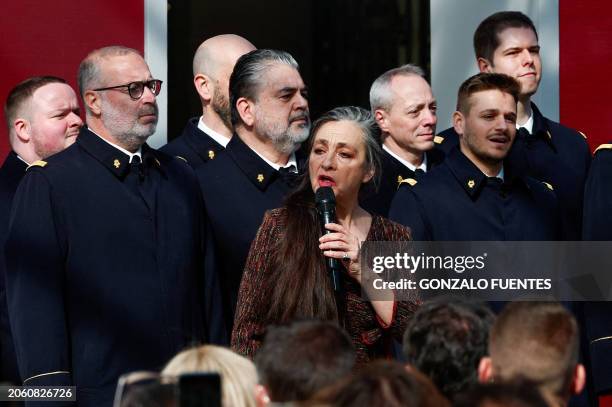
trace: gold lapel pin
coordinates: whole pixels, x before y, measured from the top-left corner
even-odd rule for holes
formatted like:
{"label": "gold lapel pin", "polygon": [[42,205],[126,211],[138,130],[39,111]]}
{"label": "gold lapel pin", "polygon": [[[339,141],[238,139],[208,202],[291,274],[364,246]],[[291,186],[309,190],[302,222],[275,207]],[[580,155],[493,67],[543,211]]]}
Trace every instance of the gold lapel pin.
{"label": "gold lapel pin", "polygon": [[215,155],[215,152],[213,150],[209,150],[208,153],[209,160],[210,158],[211,160],[214,159]]}
{"label": "gold lapel pin", "polygon": [[469,181],[468,179],[467,185],[470,189],[474,187],[475,185],[475,181],[471,179]]}
{"label": "gold lapel pin", "polygon": [[113,163],[114,167],[118,169],[119,168],[121,164],[119,160],[117,159],[115,159]]}
{"label": "gold lapel pin", "polygon": [[264,177],[263,174],[258,174],[257,178],[258,182],[262,183],[264,181]]}

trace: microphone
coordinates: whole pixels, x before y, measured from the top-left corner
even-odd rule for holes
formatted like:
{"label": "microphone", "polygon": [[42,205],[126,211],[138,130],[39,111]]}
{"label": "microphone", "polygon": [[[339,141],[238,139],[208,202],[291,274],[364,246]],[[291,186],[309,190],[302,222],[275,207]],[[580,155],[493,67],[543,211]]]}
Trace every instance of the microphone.
{"label": "microphone", "polygon": [[[320,187],[315,194],[315,199],[316,207],[319,217],[322,233],[323,235],[331,233],[333,232],[325,228],[325,224],[330,223],[337,223],[336,214],[336,202],[334,193],[331,187],[325,186],[327,187]],[[326,261],[327,269],[330,274],[333,287],[335,292],[341,291],[340,268],[341,270],[340,264],[338,259],[329,257],[326,257]]]}

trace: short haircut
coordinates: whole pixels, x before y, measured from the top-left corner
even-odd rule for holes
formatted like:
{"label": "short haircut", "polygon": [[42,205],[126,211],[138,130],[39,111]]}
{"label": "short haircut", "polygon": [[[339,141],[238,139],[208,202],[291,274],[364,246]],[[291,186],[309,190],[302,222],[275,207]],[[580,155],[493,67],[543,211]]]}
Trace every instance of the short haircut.
{"label": "short haircut", "polygon": [[16,85],[9,93],[4,106],[4,112],[9,134],[12,134],[13,128],[13,122],[22,114],[22,110],[26,103],[30,101],[35,91],[40,88],[48,84],[55,83],[67,84],[65,80],[61,78],[53,76],[35,76],[25,80]]}
{"label": "short haircut", "polygon": [[307,405],[343,407],[359,406],[378,407],[394,406],[413,407],[444,407],[450,405],[447,400],[443,397],[429,379],[417,371],[413,370],[409,371],[399,362],[387,360],[377,360],[365,366],[350,376],[318,392]]}
{"label": "short haircut", "polygon": [[478,367],[481,358],[487,355],[488,333],[494,317],[485,304],[468,302],[463,300],[451,300],[444,298],[439,298],[423,304],[416,312],[406,328],[403,339],[403,352],[407,362],[417,368],[432,380],[444,395],[452,399],[457,394],[478,381]]}
{"label": "short haircut", "polygon": [[578,363],[579,343],[579,335],[576,320],[561,304],[552,302],[515,302],[507,305],[499,315],[491,331],[489,347],[495,378],[505,380],[523,377],[537,384],[543,392],[563,398],[570,397],[570,386],[574,371]]}
{"label": "short haircut", "polygon": [[142,56],[140,52],[132,48],[117,45],[113,46],[109,46],[94,50],[87,55],[79,65],[78,74],[78,80],[79,92],[83,98],[85,91],[90,90],[96,87],[101,86],[100,81],[100,59],[104,58],[134,54]]}
{"label": "short haircut", "polygon": [[331,322],[313,321],[302,321],[283,326],[271,326],[268,330],[262,345],[254,359],[260,379],[260,383],[265,386],[272,401],[277,402],[302,401],[309,398],[322,387],[329,385],[349,374],[354,366],[356,359],[355,351],[350,338],[341,328]]}
{"label": "short haircut", "polygon": [[424,70],[417,65],[407,64],[402,66],[388,70],[375,79],[371,86],[369,94],[370,104],[372,113],[379,109],[387,111],[391,109],[393,102],[393,94],[391,91],[391,83],[394,77],[399,76],[410,76],[412,75],[426,78]]}
{"label": "short haircut", "polygon": [[236,63],[230,77],[229,86],[229,90],[231,109],[231,116],[232,126],[242,122],[240,115],[236,107],[236,103],[239,98],[243,97],[256,102],[260,91],[260,87],[264,84],[264,77],[267,70],[274,64],[285,64],[299,71],[299,66],[295,59],[288,53],[284,51],[268,49],[259,49],[250,52],[241,56]]}
{"label": "short haircut", "polygon": [[503,11],[492,14],[481,22],[475,31],[473,41],[476,58],[483,58],[492,63],[494,52],[500,44],[499,38],[499,34],[508,28],[527,28],[531,29],[538,39],[538,33],[531,19],[523,13],[516,11]]}
{"label": "short haircut", "polygon": [[546,400],[533,383],[522,381],[517,381],[510,383],[492,383],[478,384],[469,389],[465,392],[457,396],[453,404],[454,407],[489,407],[493,406],[516,407],[550,407]]}
{"label": "short haircut", "polygon": [[517,104],[520,92],[520,85],[516,80],[504,74],[492,73],[479,73],[469,78],[462,83],[458,91],[457,104],[457,110],[466,115],[470,112],[471,105],[469,100],[472,95],[479,92],[491,90],[498,90],[504,93],[510,94]]}

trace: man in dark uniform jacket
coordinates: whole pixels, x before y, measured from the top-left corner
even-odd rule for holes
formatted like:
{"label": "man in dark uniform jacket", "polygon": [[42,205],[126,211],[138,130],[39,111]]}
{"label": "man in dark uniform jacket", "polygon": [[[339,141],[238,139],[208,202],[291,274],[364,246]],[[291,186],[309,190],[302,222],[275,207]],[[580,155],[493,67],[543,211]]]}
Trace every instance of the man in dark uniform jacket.
{"label": "man in dark uniform jacket", "polygon": [[[612,241],[612,219],[610,215],[612,211],[612,144],[602,144],[594,151],[594,157],[585,186],[583,234],[584,240],[603,241]],[[593,389],[597,395],[605,397],[612,400],[612,341],[612,302],[587,302],[583,304],[585,319],[585,335],[588,342],[591,369],[593,381]]]}
{"label": "man in dark uniform jacket", "polygon": [[0,169],[0,248],[0,322],[0,381],[17,383],[21,382],[13,343],[10,331],[8,311],[6,302],[5,277],[4,246],[8,232],[10,211],[14,195],[28,165],[63,150],[75,141],[82,123],[79,114],[79,105],[75,92],[63,79],[51,76],[30,77],[16,86],[9,92],[4,108],[11,149]]}
{"label": "man in dark uniform jacket", "polygon": [[185,158],[194,169],[215,158],[226,146],[232,135],[232,129],[229,102],[229,77],[238,58],[242,55],[256,48],[249,41],[239,36],[231,34],[226,34],[213,37],[206,40],[198,48],[194,56],[193,63],[194,84],[202,105],[202,116],[189,119],[181,135],[160,149],[163,152]]}
{"label": "man in dark uniform jacket", "polygon": [[411,228],[414,240],[458,241],[471,240],[554,240],[558,234],[558,218],[555,214],[557,204],[555,195],[546,184],[531,178],[510,173],[503,163],[515,135],[516,108],[519,86],[517,82],[506,75],[492,74],[478,74],[465,81],[459,89],[458,110],[453,115],[454,128],[460,136],[460,146],[451,151],[442,164],[432,170],[428,176],[417,182],[405,182],[396,195],[390,208],[390,218]]}
{"label": "man in dark uniform jacket", "polygon": [[[506,74],[517,79],[521,86],[521,90],[517,108],[517,137],[506,161],[507,166],[554,186],[562,212],[564,238],[568,240],[581,240],[583,190],[591,158],[588,145],[583,134],[544,117],[530,98],[537,92],[542,72],[542,65],[540,56],[537,31],[532,21],[523,13],[512,11],[505,11],[493,14],[481,22],[474,35],[474,47],[478,65],[480,71]],[[444,131],[439,135],[443,140],[440,146],[442,150],[448,152],[459,142],[456,132],[451,128]]]}
{"label": "man in dark uniform jacket", "polygon": [[229,341],[239,286],[248,251],[262,220],[265,211],[282,206],[284,198],[294,185],[301,162],[296,156],[295,150],[308,136],[310,124],[308,105],[305,86],[298,70],[298,64],[291,55],[282,51],[261,49],[245,54],[238,60],[230,79],[231,114],[235,132],[224,153],[214,160],[199,168],[197,172],[204,198],[207,214],[211,223],[221,286]]}
{"label": "man in dark uniform jacket", "polygon": [[365,197],[360,204],[367,210],[387,217],[390,204],[401,182],[405,179],[419,179],[426,171],[440,162],[443,157],[442,153],[434,148],[436,123],[436,101],[423,71],[420,67],[408,64],[385,72],[374,81],[370,90],[370,103],[373,114],[381,130],[381,136],[383,145],[382,168],[378,189],[375,193]]}
{"label": "man in dark uniform jacket", "polygon": [[159,369],[178,351],[205,338],[200,304],[203,289],[203,209],[200,190],[193,170],[183,161],[151,149],[144,142],[155,131],[158,115],[156,96],[161,88],[161,81],[153,79],[146,63],[138,52],[129,48],[114,46],[92,51],[79,67],[79,86],[87,112],[87,128],[82,129],[75,144],[45,161],[33,164],[19,186],[14,202],[9,235],[6,246],[8,301],[19,366],[24,385],[75,385],[78,406],[111,406],[118,377],[127,371]]}

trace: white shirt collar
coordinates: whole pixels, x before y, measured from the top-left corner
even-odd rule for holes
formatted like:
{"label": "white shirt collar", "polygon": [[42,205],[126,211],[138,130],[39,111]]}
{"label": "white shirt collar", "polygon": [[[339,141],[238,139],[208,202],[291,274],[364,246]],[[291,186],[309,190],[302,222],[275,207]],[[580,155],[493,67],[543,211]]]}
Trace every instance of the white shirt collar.
{"label": "white shirt collar", "polygon": [[138,152],[132,153],[125,149],[111,142],[100,136],[96,133],[90,128],[89,127],[89,131],[90,131],[97,136],[102,140],[108,144],[112,146],[128,156],[129,158],[129,162],[131,163],[133,156],[138,156],[142,163],[142,147],[140,146],[137,151]]}
{"label": "white shirt collar", "polygon": [[20,160],[24,163],[29,166],[30,164],[17,154],[15,154],[19,160]]}
{"label": "white shirt collar", "polygon": [[503,165],[499,172],[495,177],[500,179],[502,181],[506,180],[505,179],[505,175],[504,168]]}
{"label": "white shirt collar", "polygon": [[298,172],[297,167],[297,162],[295,152],[291,153],[286,164],[287,165],[282,166],[278,164],[274,163],[270,161],[265,157],[257,152],[256,150],[252,149],[251,150],[253,151],[262,159],[277,171],[281,168],[288,168],[292,166],[293,166],[294,170],[293,172],[297,173]]}
{"label": "white shirt collar", "polygon": [[204,123],[203,116],[201,116],[197,127],[202,131],[208,135],[214,140],[225,148],[226,148],[228,143],[230,139],[223,135],[215,131],[210,128]]}
{"label": "white shirt collar", "polygon": [[425,152],[424,154],[422,162],[418,167],[404,159],[400,157],[389,149],[386,145],[383,144],[382,148],[394,158],[397,160],[409,169],[414,172],[416,169],[420,169],[424,171],[425,172],[427,172],[427,155]]}
{"label": "white shirt collar", "polygon": [[533,134],[532,130],[533,130],[534,119],[533,116],[533,111],[532,113],[528,120],[522,125],[516,124],[516,128],[517,130],[521,128],[522,127],[526,129],[529,133],[529,134]]}

